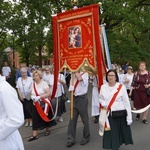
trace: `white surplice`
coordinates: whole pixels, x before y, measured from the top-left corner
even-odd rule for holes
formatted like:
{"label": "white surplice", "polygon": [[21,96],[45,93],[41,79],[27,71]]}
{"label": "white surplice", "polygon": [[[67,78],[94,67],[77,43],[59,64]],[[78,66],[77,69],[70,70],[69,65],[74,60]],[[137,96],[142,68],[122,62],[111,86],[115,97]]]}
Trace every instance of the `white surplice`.
{"label": "white surplice", "polygon": [[0,150],[24,150],[22,139],[18,130],[18,129],[24,122],[24,118],[22,105],[18,98],[16,90],[9,85],[1,75],[0,78]]}
{"label": "white surplice", "polygon": [[98,87],[97,83],[98,85],[97,78],[98,77],[94,76],[92,77],[93,81],[92,86],[93,84],[92,95],[92,108],[91,115],[94,116],[98,116],[99,114],[99,100],[98,102],[99,96]]}

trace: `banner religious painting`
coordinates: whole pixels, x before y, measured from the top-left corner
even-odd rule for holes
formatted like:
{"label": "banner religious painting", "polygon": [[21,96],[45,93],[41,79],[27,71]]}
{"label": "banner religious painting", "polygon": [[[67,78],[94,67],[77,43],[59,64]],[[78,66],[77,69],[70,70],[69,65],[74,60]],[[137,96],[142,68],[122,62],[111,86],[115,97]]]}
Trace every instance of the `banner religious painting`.
{"label": "banner religious painting", "polygon": [[100,38],[99,23],[100,22],[99,17],[99,7],[98,3],[93,5],[81,8],[74,10],[72,10],[57,14],[57,15],[52,17],[53,26],[54,50],[54,63],[55,65],[58,69],[58,71],[63,71],[64,67],[70,70],[71,72],[75,72],[82,68],[87,68],[92,72],[97,72],[99,77],[99,84],[100,86],[103,82],[102,67],[104,63],[104,61],[101,46]]}
{"label": "banner religious painting", "polygon": [[71,48],[69,49],[74,48],[81,48],[82,47],[81,43],[82,45],[82,36],[81,32],[82,34],[81,26],[71,26],[73,27],[68,27],[68,49]]}

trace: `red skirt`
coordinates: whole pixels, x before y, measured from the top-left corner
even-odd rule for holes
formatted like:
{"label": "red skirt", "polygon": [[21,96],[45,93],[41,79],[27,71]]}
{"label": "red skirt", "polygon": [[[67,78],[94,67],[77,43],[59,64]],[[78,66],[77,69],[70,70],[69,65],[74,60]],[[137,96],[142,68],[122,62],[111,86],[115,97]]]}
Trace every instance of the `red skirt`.
{"label": "red skirt", "polygon": [[142,90],[136,89],[134,91],[134,107],[138,109],[144,108],[145,107],[150,104],[150,96],[147,95],[146,90]]}

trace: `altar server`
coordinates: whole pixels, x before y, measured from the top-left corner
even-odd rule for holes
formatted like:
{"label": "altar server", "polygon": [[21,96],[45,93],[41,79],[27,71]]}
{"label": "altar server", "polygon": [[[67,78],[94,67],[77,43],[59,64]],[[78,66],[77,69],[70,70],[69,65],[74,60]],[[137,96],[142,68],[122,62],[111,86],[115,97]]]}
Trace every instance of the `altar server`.
{"label": "altar server", "polygon": [[24,122],[24,118],[22,105],[18,98],[17,94],[14,88],[11,87],[8,82],[6,82],[4,77],[0,76],[0,149],[3,150],[24,150],[22,139],[18,131],[18,129]]}

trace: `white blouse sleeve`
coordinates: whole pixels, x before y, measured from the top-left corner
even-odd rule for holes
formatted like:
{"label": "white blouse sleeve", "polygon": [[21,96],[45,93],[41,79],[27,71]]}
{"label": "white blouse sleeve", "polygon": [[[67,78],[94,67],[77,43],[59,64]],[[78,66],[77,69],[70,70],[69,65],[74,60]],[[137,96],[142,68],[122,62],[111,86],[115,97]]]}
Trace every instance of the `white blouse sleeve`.
{"label": "white blouse sleeve", "polygon": [[125,86],[122,86],[123,93],[122,97],[124,106],[127,111],[127,118],[128,122],[130,120],[132,120],[131,106],[130,103],[127,93]]}

